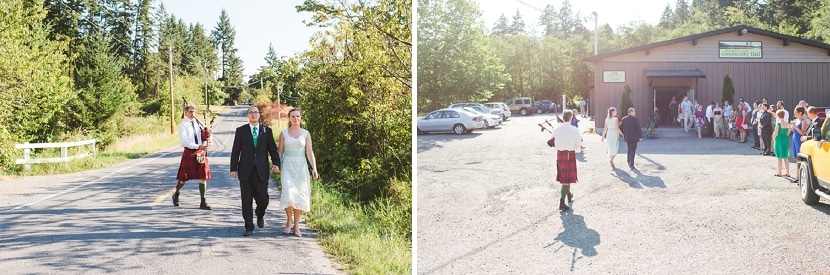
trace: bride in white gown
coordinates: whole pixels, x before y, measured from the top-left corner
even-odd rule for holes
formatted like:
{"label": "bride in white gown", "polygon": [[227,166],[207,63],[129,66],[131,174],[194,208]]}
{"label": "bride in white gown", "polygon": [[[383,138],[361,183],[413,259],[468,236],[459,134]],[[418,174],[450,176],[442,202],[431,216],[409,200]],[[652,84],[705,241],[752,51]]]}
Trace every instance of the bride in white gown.
{"label": "bride in white gown", "polygon": [[[281,207],[285,208],[287,219],[284,230],[284,234],[291,234],[292,222],[294,235],[301,237],[302,235],[299,226],[300,219],[303,211],[310,211],[310,178],[316,180],[320,177],[317,172],[316,162],[312,148],[312,140],[309,132],[301,127],[301,111],[295,108],[289,111],[289,127],[281,132],[279,138],[279,152],[281,159],[281,184],[282,188],[280,202]],[[311,178],[309,174],[308,163],[311,163]]]}

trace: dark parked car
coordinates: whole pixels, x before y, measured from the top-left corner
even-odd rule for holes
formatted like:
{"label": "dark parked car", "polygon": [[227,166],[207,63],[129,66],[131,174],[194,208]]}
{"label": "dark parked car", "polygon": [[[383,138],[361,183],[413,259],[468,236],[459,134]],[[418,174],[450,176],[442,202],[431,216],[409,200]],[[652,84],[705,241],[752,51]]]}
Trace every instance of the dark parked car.
{"label": "dark parked car", "polygon": [[553,102],[549,100],[538,100],[540,101],[535,101],[534,104],[536,109],[536,113],[546,113],[553,112],[555,109]]}

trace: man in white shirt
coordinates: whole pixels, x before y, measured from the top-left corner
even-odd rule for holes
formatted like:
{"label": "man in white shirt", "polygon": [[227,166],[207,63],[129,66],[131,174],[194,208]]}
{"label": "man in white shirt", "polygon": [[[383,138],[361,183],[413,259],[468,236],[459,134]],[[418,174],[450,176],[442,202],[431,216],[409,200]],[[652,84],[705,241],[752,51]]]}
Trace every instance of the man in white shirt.
{"label": "man in white shirt", "polygon": [[694,114],[693,105],[691,101],[689,99],[687,95],[683,100],[681,104],[681,108],[683,112],[684,130],[689,133],[691,127],[694,120]]}
{"label": "man in white shirt", "polygon": [[714,108],[715,102],[711,102],[706,108],[705,112],[705,116],[707,121],[707,125],[710,131],[708,135],[712,134],[714,129],[713,125],[714,113]]}
{"label": "man in white shirt", "polygon": [[565,197],[571,203],[573,195],[570,191],[570,185],[577,182],[576,150],[581,149],[581,137],[578,129],[570,123],[573,118],[573,113],[570,111],[565,111],[562,118],[564,121],[552,131],[552,136],[555,140],[555,147],[557,151],[557,176],[556,180],[562,185],[560,192],[561,193],[559,210],[564,211],[569,210],[569,206],[565,205]]}
{"label": "man in white shirt", "polygon": [[[172,197],[174,206],[180,206],[179,200],[180,190],[188,180],[198,179],[201,200],[200,209],[209,210],[213,209],[205,202],[206,180],[210,179],[210,170],[206,154],[206,149],[209,144],[207,140],[208,132],[202,129],[206,126],[195,118],[196,108],[194,104],[187,104],[184,109],[184,119],[178,128],[181,146],[184,147],[177,176],[177,181],[176,190]],[[196,157],[197,153],[205,156],[203,164],[196,161]]]}
{"label": "man in white shirt", "polygon": [[783,101],[778,101],[776,105],[777,110],[783,110],[785,114],[784,115],[784,121],[788,122],[789,124],[789,113],[785,108]]}

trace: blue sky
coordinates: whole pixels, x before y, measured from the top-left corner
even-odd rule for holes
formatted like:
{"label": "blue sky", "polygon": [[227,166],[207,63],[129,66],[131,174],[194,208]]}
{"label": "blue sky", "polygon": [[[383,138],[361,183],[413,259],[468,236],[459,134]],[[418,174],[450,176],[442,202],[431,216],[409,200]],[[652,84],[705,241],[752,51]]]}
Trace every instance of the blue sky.
{"label": "blue sky", "polygon": [[235,1],[227,0],[161,0],[167,12],[183,20],[187,23],[200,23],[209,31],[216,27],[223,8],[225,9],[236,31],[235,45],[238,50],[238,56],[243,60],[245,78],[257,72],[261,66],[265,65],[264,59],[270,42],[279,56],[293,56],[310,49],[309,38],[321,29],[307,26],[301,21],[311,19],[311,14],[306,12],[300,13],[296,11],[295,6],[300,5],[304,0],[279,0],[275,1],[259,0],[239,0]]}

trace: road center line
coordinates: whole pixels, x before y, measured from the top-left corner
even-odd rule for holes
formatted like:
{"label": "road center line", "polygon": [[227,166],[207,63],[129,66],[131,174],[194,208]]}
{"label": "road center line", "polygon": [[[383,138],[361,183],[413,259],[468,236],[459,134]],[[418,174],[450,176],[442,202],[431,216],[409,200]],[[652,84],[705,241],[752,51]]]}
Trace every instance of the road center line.
{"label": "road center line", "polygon": [[145,164],[149,162],[165,156],[174,152],[166,152],[154,158],[149,159],[143,162],[128,166],[109,174],[92,181],[83,184],[59,193],[53,194],[43,198],[13,208],[10,210],[17,210],[24,207],[33,205],[46,200],[69,193],[79,188],[98,182],[111,176],[119,173],[123,171],[136,166]]}

